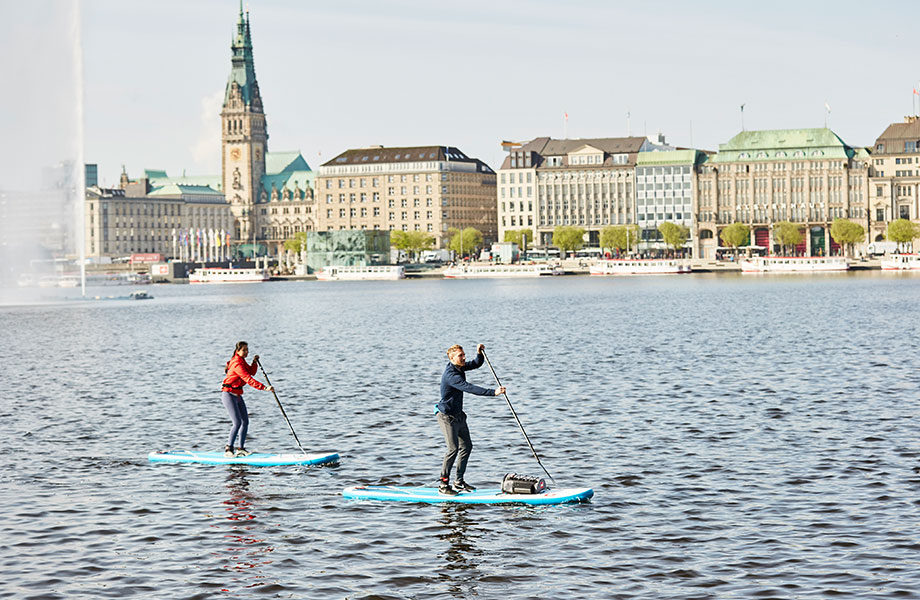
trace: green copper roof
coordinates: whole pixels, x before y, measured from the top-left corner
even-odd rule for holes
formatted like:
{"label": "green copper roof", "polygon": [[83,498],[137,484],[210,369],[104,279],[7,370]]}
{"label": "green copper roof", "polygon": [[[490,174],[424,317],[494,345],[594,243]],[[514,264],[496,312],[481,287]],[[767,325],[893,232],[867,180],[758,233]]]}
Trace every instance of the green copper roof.
{"label": "green copper roof", "polygon": [[266,174],[271,175],[294,171],[310,171],[310,167],[302,156],[300,151],[291,151],[287,152],[266,152],[265,167]]}
{"label": "green copper roof", "polygon": [[151,196],[170,196],[193,195],[201,195],[212,196],[222,198],[223,194],[209,186],[203,185],[190,185],[171,183],[154,189],[148,194]]}
{"label": "green copper roof", "polygon": [[720,144],[718,154],[712,161],[716,163],[747,161],[806,160],[831,159],[847,159],[853,156],[855,151],[844,143],[834,132],[825,128],[808,129],[743,131],[724,144]]}
{"label": "green copper roof", "polygon": [[262,184],[270,200],[273,185],[280,195],[285,186],[290,190],[299,189],[303,191],[313,188],[313,183],[315,176],[314,172],[310,170],[287,170],[281,173],[263,175],[261,179]]}
{"label": "green copper roof", "polygon": [[207,186],[213,188],[217,193],[221,193],[222,183],[222,177],[219,175],[198,175],[188,176],[184,175],[171,177],[167,175],[166,171],[150,169],[145,169],[145,175],[152,187],[160,187],[173,184],[197,186]]}
{"label": "green copper roof", "polygon": [[224,106],[228,102],[233,82],[241,87],[243,101],[246,106],[250,106],[254,99],[260,102],[254,66],[250,27],[248,13],[244,13],[241,5],[237,27],[237,31],[231,44],[232,56],[232,67],[225,91]]}
{"label": "green copper roof", "polygon": [[677,164],[681,165],[694,164],[701,161],[704,154],[695,149],[684,149],[686,150],[662,151],[640,152],[637,157],[637,166],[650,165],[672,165]]}

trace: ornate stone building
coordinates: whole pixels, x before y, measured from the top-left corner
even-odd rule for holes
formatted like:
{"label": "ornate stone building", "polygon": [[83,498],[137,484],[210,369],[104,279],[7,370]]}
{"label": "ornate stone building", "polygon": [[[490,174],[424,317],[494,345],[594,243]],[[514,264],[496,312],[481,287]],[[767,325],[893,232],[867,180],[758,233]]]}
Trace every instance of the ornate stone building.
{"label": "ornate stone building", "polygon": [[720,231],[726,226],[736,222],[747,224],[752,230],[751,244],[775,252],[779,250],[773,237],[773,223],[784,221],[800,224],[807,234],[795,253],[807,255],[829,255],[839,250],[829,233],[830,225],[835,218],[847,218],[868,228],[869,155],[866,150],[848,146],[831,129],[820,129],[743,131],[721,146],[718,153],[700,166],[696,214],[699,242],[694,255],[700,258],[713,258],[718,247]]}
{"label": "ornate stone building", "polygon": [[587,246],[598,246],[600,230],[605,226],[636,223],[635,171],[637,158],[640,152],[671,149],[660,136],[655,140],[642,137],[555,140],[548,137],[537,138],[525,143],[504,143],[509,153],[498,173],[498,225],[500,240],[506,230],[528,228],[535,232],[534,242],[539,246],[550,245],[554,228],[559,225],[584,227],[589,238]]}
{"label": "ornate stone building", "polygon": [[221,115],[222,127],[222,187],[235,219],[233,236],[243,250],[276,253],[285,241],[296,233],[313,229],[313,173],[299,152],[269,153],[267,122],[255,72],[248,12],[244,13],[241,6],[236,32],[232,45],[231,71],[227,82]]}
{"label": "ornate stone building", "polygon": [[890,221],[902,218],[916,221],[920,219],[920,116],[907,116],[903,123],[893,123],[878,137],[872,150],[870,173],[869,195],[870,215],[872,220],[871,233],[871,240],[881,240]]}

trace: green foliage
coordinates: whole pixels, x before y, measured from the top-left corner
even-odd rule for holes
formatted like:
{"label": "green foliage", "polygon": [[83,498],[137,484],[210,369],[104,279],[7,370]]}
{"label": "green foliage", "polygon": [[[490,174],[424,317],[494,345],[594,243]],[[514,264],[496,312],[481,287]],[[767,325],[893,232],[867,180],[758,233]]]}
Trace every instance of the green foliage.
{"label": "green foliage", "polygon": [[774,238],[782,247],[794,247],[801,243],[804,239],[804,235],[799,225],[786,221],[782,221],[774,224],[773,231]]}
{"label": "green foliage", "polygon": [[583,239],[585,231],[583,228],[572,226],[556,226],[553,231],[552,244],[558,248],[563,253],[574,251],[580,249],[584,243]]}
{"label": "green foliage", "polygon": [[666,243],[674,249],[682,248],[687,242],[690,235],[690,231],[688,227],[669,222],[663,222],[657,227]]}
{"label": "green foliage", "polygon": [[639,229],[637,225],[605,226],[601,231],[599,240],[601,248],[614,248],[618,250],[623,251],[636,247],[640,240]]}
{"label": "green foliage", "polygon": [[886,234],[888,240],[898,243],[907,243],[912,242],[915,238],[920,236],[917,225],[906,219],[899,219],[889,223]]}
{"label": "green foliage", "polygon": [[532,242],[534,238],[533,233],[531,229],[522,229],[518,230],[505,230],[503,241],[515,243],[522,251],[526,251],[528,242]]}
{"label": "green foliage", "polygon": [[724,245],[736,249],[741,246],[748,245],[750,238],[750,230],[749,226],[743,223],[732,223],[720,231],[720,237]]}
{"label": "green foliage", "polygon": [[836,218],[833,222],[830,228],[830,235],[837,243],[846,248],[865,239],[865,230],[860,224],[841,218]]}
{"label": "green foliage", "polygon": [[392,231],[390,237],[391,246],[399,250],[417,255],[420,252],[433,246],[435,242],[435,238],[423,231]]}
{"label": "green foliage", "polygon": [[471,254],[474,250],[482,244],[483,237],[480,231],[471,227],[467,227],[462,232],[456,228],[450,228],[448,232],[451,237],[448,247],[460,257]]}
{"label": "green foliage", "polygon": [[293,238],[284,241],[284,249],[289,251],[298,253],[306,249],[307,240],[307,236],[306,232],[300,232],[295,234]]}

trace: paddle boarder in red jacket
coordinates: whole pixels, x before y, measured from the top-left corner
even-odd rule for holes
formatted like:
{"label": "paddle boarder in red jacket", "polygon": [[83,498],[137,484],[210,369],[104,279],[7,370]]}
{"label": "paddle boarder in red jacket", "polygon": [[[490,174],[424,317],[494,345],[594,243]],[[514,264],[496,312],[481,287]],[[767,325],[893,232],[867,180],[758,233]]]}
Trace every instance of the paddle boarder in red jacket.
{"label": "paddle boarder in red jacket", "polygon": [[[233,356],[227,363],[225,369],[225,377],[223,381],[221,399],[231,418],[232,424],[227,445],[224,452],[225,457],[246,456],[252,453],[245,449],[245,444],[249,421],[247,409],[243,397],[243,386],[247,384],[257,389],[273,391],[273,386],[266,386],[252,377],[257,372],[259,356],[255,355],[251,364],[246,361],[248,353],[248,342],[241,341],[236,344]],[[234,441],[239,433],[239,448],[234,452]]]}

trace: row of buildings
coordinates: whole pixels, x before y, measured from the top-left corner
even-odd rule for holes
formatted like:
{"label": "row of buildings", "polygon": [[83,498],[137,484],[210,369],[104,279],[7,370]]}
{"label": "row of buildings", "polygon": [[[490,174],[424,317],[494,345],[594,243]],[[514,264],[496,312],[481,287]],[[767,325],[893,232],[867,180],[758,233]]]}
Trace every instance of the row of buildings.
{"label": "row of buildings", "polygon": [[254,68],[249,17],[241,9],[232,46],[231,68],[221,114],[221,174],[203,177],[173,177],[153,169],[134,179],[124,172],[118,188],[90,187],[87,192],[85,248],[89,256],[118,256],[136,252],[155,252],[171,256],[186,255],[204,230],[207,238],[242,254],[279,254],[285,241],[302,232],[340,230],[424,231],[434,236],[438,248],[446,245],[450,228],[476,227],[487,242],[501,240],[507,230],[530,229],[537,245],[551,245],[553,228],[562,224],[585,228],[587,245],[596,246],[603,227],[635,223],[640,229],[644,249],[663,248],[657,226],[666,221],[686,225],[691,233],[689,245],[695,258],[712,258],[718,250],[720,229],[738,221],[752,227],[752,245],[772,249],[772,224],[783,220],[799,224],[808,232],[799,251],[805,254],[830,254],[838,250],[828,231],[832,221],[843,216],[864,225],[868,241],[880,239],[890,221],[901,218],[920,220],[920,120],[914,116],[888,126],[872,147],[850,146],[828,128],[741,132],[714,151],[673,147],[661,136],[557,140],[544,136],[522,143],[502,143],[508,153],[497,173],[485,163],[448,144],[400,148],[376,146],[346,150],[313,171],[299,152],[269,152],[267,121]]}

